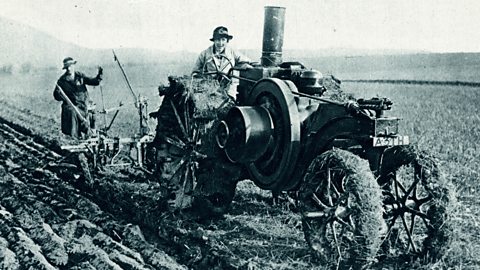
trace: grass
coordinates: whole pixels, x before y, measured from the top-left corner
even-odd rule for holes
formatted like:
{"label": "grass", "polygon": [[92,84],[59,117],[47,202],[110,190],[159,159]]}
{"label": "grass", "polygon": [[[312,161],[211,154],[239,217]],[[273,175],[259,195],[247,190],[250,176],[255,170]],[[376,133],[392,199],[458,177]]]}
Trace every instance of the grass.
{"label": "grass", "polygon": [[463,188],[460,193],[465,193],[467,188],[475,189],[478,185],[477,181],[480,175],[477,170],[480,166],[480,108],[478,104],[480,100],[480,88],[464,88],[449,86],[423,86],[376,84],[347,84],[343,87],[349,92],[353,92],[357,96],[371,97],[378,96],[390,97],[394,104],[392,110],[386,115],[402,117],[400,130],[405,134],[410,136],[412,142],[416,144],[422,149],[427,150],[439,157],[444,167],[455,183]]}
{"label": "grass", "polygon": [[474,269],[480,265],[480,237],[477,233],[480,222],[480,198],[480,173],[478,169],[480,165],[480,108],[478,104],[480,100],[480,88],[466,88],[447,86],[425,86],[374,84],[356,84],[352,83],[343,85],[347,92],[353,92],[358,96],[370,97],[379,95],[390,98],[394,103],[392,110],[387,115],[402,117],[400,130],[411,137],[411,142],[417,144],[419,148],[430,152],[439,158],[442,169],[448,179],[454,183],[460,206],[453,219],[455,231],[453,241],[444,259],[431,267],[462,269]]}

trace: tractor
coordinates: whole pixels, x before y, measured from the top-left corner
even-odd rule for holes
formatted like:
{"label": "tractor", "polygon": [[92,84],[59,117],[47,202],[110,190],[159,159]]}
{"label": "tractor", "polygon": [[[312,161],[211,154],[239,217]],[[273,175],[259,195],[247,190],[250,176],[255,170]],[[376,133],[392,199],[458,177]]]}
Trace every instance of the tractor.
{"label": "tractor", "polygon": [[[194,208],[208,218],[224,214],[233,200],[237,183],[248,178],[262,189],[270,190],[274,196],[285,193],[296,199],[306,241],[314,256],[323,264],[342,269],[367,267],[377,260],[408,255],[432,260],[442,257],[453,229],[449,223],[454,198],[451,185],[441,171],[435,158],[411,145],[408,137],[399,131],[399,117],[387,116],[394,103],[388,98],[355,99],[341,92],[341,81],[331,75],[327,76],[298,62],[283,62],[282,55],[285,15],[285,7],[265,7],[262,54],[260,62],[247,69],[231,66],[227,72],[219,70],[205,74],[201,78],[170,76],[168,85],[159,87],[159,94],[164,99],[158,111],[149,115],[159,120],[154,134],[145,131],[146,112],[139,100],[140,133],[133,138],[117,139],[100,136],[89,140],[80,145],[64,147],[73,151],[90,151],[99,164],[113,164],[122,147],[135,150],[134,164],[153,175],[155,179],[165,184],[170,193],[168,200],[173,209]],[[237,95],[234,100],[227,95],[225,89],[236,85]]]}
{"label": "tractor", "polygon": [[[152,145],[157,151],[155,165],[160,178],[169,180],[175,190],[171,200],[178,207],[196,207],[209,214],[224,213],[233,199],[236,185],[241,179],[250,179],[259,187],[275,194],[286,192],[297,199],[306,241],[316,258],[328,265],[361,268],[377,260],[391,256],[410,254],[437,259],[444,250],[452,230],[447,221],[452,200],[451,186],[442,174],[435,159],[410,144],[409,137],[399,132],[399,117],[386,116],[394,103],[387,98],[352,99],[344,95],[328,96],[330,89],[338,89],[341,82],[333,76],[325,76],[319,71],[307,68],[299,62],[282,62],[282,53],[285,13],[284,7],[265,7],[264,34],[261,62],[246,70],[231,66],[228,72],[218,71],[205,74],[205,78],[215,77],[208,82],[192,78],[170,77],[168,86],[159,87],[160,94],[165,96],[158,114],[169,112],[158,124],[156,137]],[[237,94],[235,101],[213,90],[230,83],[238,79]],[[212,112],[209,117],[200,114],[206,111]]]}

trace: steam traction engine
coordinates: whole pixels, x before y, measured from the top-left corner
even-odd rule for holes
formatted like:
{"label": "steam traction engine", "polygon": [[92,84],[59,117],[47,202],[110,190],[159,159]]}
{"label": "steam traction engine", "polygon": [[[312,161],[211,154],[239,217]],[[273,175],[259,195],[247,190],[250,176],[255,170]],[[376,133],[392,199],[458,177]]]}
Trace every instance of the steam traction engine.
{"label": "steam traction engine", "polygon": [[[143,106],[138,106],[140,118],[140,137],[123,141],[102,136],[88,140],[79,146],[67,147],[72,151],[88,151],[94,154],[93,164],[112,164],[120,151],[120,145],[127,144],[137,153],[133,163],[175,188],[170,201],[177,207],[197,206],[206,215],[224,213],[233,198],[238,181],[248,178],[261,188],[278,193],[288,190],[298,201],[305,238],[313,253],[324,264],[340,268],[362,268],[376,260],[410,254],[431,260],[439,257],[447,244],[452,230],[447,220],[453,198],[450,185],[440,172],[434,158],[409,145],[409,137],[399,134],[399,118],[385,116],[393,104],[388,98],[349,99],[338,90],[340,83],[334,76],[325,77],[318,71],[308,68],[297,62],[282,62],[282,54],[285,8],[265,7],[265,14],[262,60],[251,69],[231,68],[227,74],[220,71],[203,75],[216,77],[222,81],[239,80],[235,102],[215,92],[218,82],[198,90],[205,80],[169,78],[169,87],[159,87],[159,94],[165,96],[162,105],[155,115],[159,120],[155,136],[145,133],[142,123],[146,121]],[[205,108],[215,115],[204,115],[198,106]],[[85,160],[83,168],[89,168]]]}
{"label": "steam traction engine", "polygon": [[[385,112],[391,109],[392,103],[388,98],[359,99],[355,100],[329,98],[324,94],[328,82],[338,86],[340,82],[332,77],[325,77],[318,71],[306,68],[298,62],[282,62],[282,52],[285,9],[278,7],[265,7],[263,49],[261,63],[254,65],[252,69],[238,69],[240,76],[218,72],[220,77],[239,78],[237,101],[207,135],[214,132],[218,150],[215,161],[207,164],[216,167],[202,170],[206,163],[199,162],[199,168],[185,173],[198,181],[197,190],[205,190],[205,184],[220,190],[204,196],[198,196],[193,204],[207,201],[212,208],[223,210],[233,198],[236,181],[247,177],[260,187],[278,193],[282,191],[296,191],[306,240],[314,253],[321,261],[331,265],[361,267],[369,264],[375,259],[407,253],[434,258],[440,255],[451,228],[446,224],[448,205],[452,198],[449,192],[449,185],[440,173],[434,159],[410,146],[408,137],[398,133],[399,119],[395,117],[385,117]],[[230,177],[214,177],[217,165],[232,166]],[[192,150],[198,144],[189,139]],[[187,149],[188,142],[178,146]]]}

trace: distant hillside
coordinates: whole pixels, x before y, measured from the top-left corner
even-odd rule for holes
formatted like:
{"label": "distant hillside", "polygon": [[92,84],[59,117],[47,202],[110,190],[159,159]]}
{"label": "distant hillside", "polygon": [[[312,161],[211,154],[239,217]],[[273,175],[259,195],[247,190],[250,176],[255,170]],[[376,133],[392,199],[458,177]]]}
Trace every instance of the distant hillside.
{"label": "distant hillside", "polygon": [[[61,67],[61,62],[65,56],[71,56],[78,60],[80,65],[102,65],[113,64],[113,56],[110,49],[91,49],[79,46],[59,40],[47,34],[36,29],[11,20],[0,17],[0,34],[2,37],[2,42],[0,42],[0,66],[9,65],[15,65],[20,66],[25,63],[28,63],[35,67]],[[180,52],[170,53],[159,50],[132,48],[118,48],[114,50],[123,64],[156,63],[171,63],[172,61],[185,62],[192,62],[196,54],[187,52]]]}
{"label": "distant hillside", "polygon": [[2,18],[0,18],[0,34],[2,37],[2,42],[0,42],[0,49],[2,52],[0,55],[0,63],[3,65],[9,64],[20,65],[28,62],[35,66],[54,65],[59,63],[65,55],[69,55],[74,52],[87,53],[88,50],[75,45],[60,41],[51,36],[27,26],[13,21]]}

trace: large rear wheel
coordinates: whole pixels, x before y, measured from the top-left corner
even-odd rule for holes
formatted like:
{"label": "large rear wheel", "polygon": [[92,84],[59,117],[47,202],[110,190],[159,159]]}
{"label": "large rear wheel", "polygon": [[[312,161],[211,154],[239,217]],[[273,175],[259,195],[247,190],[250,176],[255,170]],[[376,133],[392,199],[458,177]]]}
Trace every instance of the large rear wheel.
{"label": "large rear wheel", "polygon": [[181,104],[176,104],[170,99],[166,99],[170,104],[179,128],[182,132],[177,136],[173,135],[167,136],[163,136],[163,140],[167,143],[166,148],[169,162],[162,161],[162,164],[158,166],[161,171],[161,176],[167,180],[167,184],[171,192],[169,195],[169,205],[176,209],[182,209],[190,206],[193,199],[193,191],[197,183],[197,172],[199,161],[206,156],[199,151],[201,142],[200,138],[201,136],[197,122],[192,118],[193,112],[193,108],[191,100],[187,94]]}
{"label": "large rear wheel", "polygon": [[441,173],[435,159],[424,153],[418,151],[411,147],[400,146],[390,148],[385,151],[382,159],[378,177],[378,182],[382,188],[383,193],[384,215],[388,230],[383,240],[381,258],[391,258],[409,255],[420,256],[429,260],[438,259],[448,245],[452,232],[452,228],[448,221],[456,203],[452,186]]}
{"label": "large rear wheel", "polygon": [[157,145],[157,175],[167,186],[168,200],[172,210],[190,208],[199,209],[202,214],[209,213],[216,214],[225,212],[233,198],[236,185],[241,174],[238,165],[233,165],[224,158],[221,151],[218,147],[215,138],[216,124],[228,110],[228,108],[234,105],[221,86],[216,82],[194,79],[170,78],[170,92],[182,93],[181,97],[176,99],[166,96],[164,100],[165,105],[162,117],[170,120],[173,127],[162,132],[157,131],[157,135],[162,143]]}
{"label": "large rear wheel", "polygon": [[381,204],[381,191],[369,167],[368,162],[347,151],[341,150],[330,150],[314,159],[308,169],[299,193],[300,207],[305,238],[313,253],[322,263],[332,268],[345,269],[351,268],[360,269],[369,265],[374,259],[379,248],[381,231],[384,227]]}

